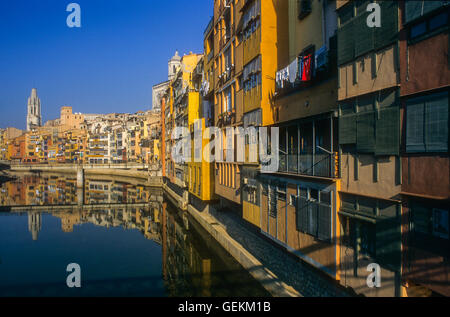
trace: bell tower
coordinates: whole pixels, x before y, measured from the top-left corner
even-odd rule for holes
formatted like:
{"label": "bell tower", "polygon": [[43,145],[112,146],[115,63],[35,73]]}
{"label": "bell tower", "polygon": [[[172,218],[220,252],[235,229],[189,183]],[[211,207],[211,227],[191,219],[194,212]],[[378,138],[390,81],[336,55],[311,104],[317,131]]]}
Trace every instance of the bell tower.
{"label": "bell tower", "polygon": [[27,111],[27,131],[31,131],[33,129],[41,126],[42,124],[41,113],[41,104],[40,100],[37,95],[37,89],[33,87],[30,97],[28,98]]}
{"label": "bell tower", "polygon": [[181,63],[181,58],[179,55],[178,51],[176,51],[175,55],[171,58],[168,64],[168,80],[170,81],[174,78],[178,71],[180,67]]}

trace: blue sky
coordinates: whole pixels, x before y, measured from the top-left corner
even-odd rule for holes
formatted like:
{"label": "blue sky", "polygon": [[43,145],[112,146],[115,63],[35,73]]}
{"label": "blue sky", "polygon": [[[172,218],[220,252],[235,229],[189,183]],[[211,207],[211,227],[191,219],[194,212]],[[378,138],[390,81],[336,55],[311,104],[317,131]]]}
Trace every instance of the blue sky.
{"label": "blue sky", "polygon": [[[72,106],[75,112],[90,113],[133,112],[149,109],[151,104],[151,86],[167,79],[167,61],[178,48],[181,54],[192,52],[201,53],[203,49],[203,33],[213,13],[213,0],[174,0],[170,1],[148,0],[0,0],[0,128],[11,126],[24,129],[26,125],[26,111],[27,99],[33,87],[37,89],[41,100],[43,121],[58,118],[60,106]],[[66,24],[67,15],[66,8],[70,2],[77,2],[81,8],[81,28],[69,28]]]}

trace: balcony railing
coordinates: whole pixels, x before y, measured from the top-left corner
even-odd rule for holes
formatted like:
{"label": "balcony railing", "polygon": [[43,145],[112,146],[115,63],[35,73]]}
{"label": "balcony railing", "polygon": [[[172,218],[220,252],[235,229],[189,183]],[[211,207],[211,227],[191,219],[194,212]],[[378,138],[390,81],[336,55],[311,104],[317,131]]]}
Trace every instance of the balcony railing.
{"label": "balcony railing", "polygon": [[[320,50],[312,54],[311,75],[309,80],[302,81],[300,78],[301,65],[299,63],[297,70],[298,73],[294,83],[290,82],[286,77],[284,81],[279,81],[280,75],[286,68],[279,70],[276,74],[277,81],[276,88],[275,97],[280,97],[291,93],[308,89],[318,85],[330,79],[337,77],[337,60],[336,37],[332,37],[330,40],[330,48],[328,50],[324,47]],[[314,64],[317,59],[318,65]]]}
{"label": "balcony railing", "polygon": [[328,154],[327,153],[323,154],[283,154],[279,153],[279,167],[278,171],[281,173],[286,173],[293,174],[329,178],[339,178],[339,157],[338,153]]}

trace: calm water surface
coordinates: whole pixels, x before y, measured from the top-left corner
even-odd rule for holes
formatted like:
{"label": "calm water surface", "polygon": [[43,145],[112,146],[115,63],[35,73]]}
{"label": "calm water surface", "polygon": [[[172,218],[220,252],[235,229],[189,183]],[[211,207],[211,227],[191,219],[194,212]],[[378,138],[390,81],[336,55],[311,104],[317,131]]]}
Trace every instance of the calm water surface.
{"label": "calm water surface", "polygon": [[[75,189],[76,179],[57,175],[26,176],[0,185],[0,205],[3,209],[0,213],[0,296],[189,296],[266,296],[270,295],[227,252],[194,221],[167,202],[161,191],[111,179],[87,179],[84,191]],[[69,263],[78,263],[81,268],[81,288],[68,288],[66,284],[67,273],[66,268]]]}

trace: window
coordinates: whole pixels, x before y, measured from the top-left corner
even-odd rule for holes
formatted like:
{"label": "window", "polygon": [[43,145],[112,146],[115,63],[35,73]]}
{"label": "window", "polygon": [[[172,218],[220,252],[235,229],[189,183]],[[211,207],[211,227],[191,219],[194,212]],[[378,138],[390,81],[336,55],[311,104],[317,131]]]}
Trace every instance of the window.
{"label": "window", "polygon": [[[389,45],[397,41],[398,25],[398,5],[397,1],[382,1],[378,2],[381,8],[381,15],[383,18],[383,22],[380,28],[367,28],[367,19],[370,13],[365,10],[361,10],[367,6],[361,5],[361,1],[354,1],[340,8],[338,12],[340,22],[338,32],[338,62],[340,66],[351,61],[355,58],[366,54],[371,51],[380,49]],[[353,16],[356,11],[357,15]]]}
{"label": "window", "polygon": [[[398,155],[400,144],[400,113],[398,105],[396,91],[392,90],[370,95],[354,101],[353,103],[357,104],[358,112],[354,112],[354,108],[352,103],[342,104],[339,122],[339,140],[340,144],[356,144],[356,149],[357,153],[373,153],[380,156],[391,155]],[[374,104],[377,104],[376,110],[374,110]]]}
{"label": "window", "polygon": [[312,12],[312,5],[311,0],[298,0],[298,18],[301,20],[305,18],[307,16]]}
{"label": "window", "polygon": [[284,183],[279,183],[277,187],[277,199],[281,201],[286,201],[286,184]]}
{"label": "window", "polygon": [[447,5],[448,5],[448,1],[442,0],[426,1],[422,0],[414,1],[405,1],[405,23],[409,23],[426,15]]}
{"label": "window", "polygon": [[428,96],[416,98],[407,101],[406,114],[407,114],[406,123],[406,151],[410,153],[425,152],[448,152],[448,92]]}
{"label": "window", "polygon": [[411,207],[412,215],[412,228],[415,233],[420,233],[445,239],[450,239],[449,232],[450,234],[449,223],[449,210],[434,208],[432,209],[424,205],[418,203],[414,203]]}
{"label": "window", "polygon": [[259,85],[260,85],[262,81],[261,72],[261,56],[258,56],[258,57],[254,59],[246,65],[244,66],[243,75],[243,79],[244,91],[247,92]]}
{"label": "window", "polygon": [[411,40],[416,39],[431,32],[437,31],[442,29],[443,30],[447,28],[448,24],[448,11],[446,11],[422,21],[415,24],[410,27],[409,38]]}
{"label": "window", "polygon": [[429,23],[429,27],[430,31],[432,31],[439,28],[443,26],[446,26],[448,22],[448,13],[446,12],[444,12],[430,19]]}
{"label": "window", "polygon": [[231,87],[229,87],[225,92],[225,101],[224,105],[225,107],[224,112],[231,112],[233,107],[232,104],[232,100]]}
{"label": "window", "polygon": [[248,39],[255,31],[259,28],[260,22],[259,16],[261,11],[261,5],[260,0],[255,0],[250,6],[246,12],[244,13],[242,18],[243,22],[243,32],[244,40]]}
{"label": "window", "polygon": [[437,209],[433,209],[433,235],[441,238],[448,239],[449,239],[449,211],[447,210]]}
{"label": "window", "polygon": [[425,33],[427,29],[426,21],[416,25],[412,27],[411,26],[410,34],[410,38],[414,38],[419,36]]}
{"label": "window", "polygon": [[297,201],[297,215],[296,219],[297,225],[297,230],[308,234],[322,241],[330,241],[332,237],[332,217],[331,196],[331,192],[322,191],[315,189],[300,188],[300,196]]}

